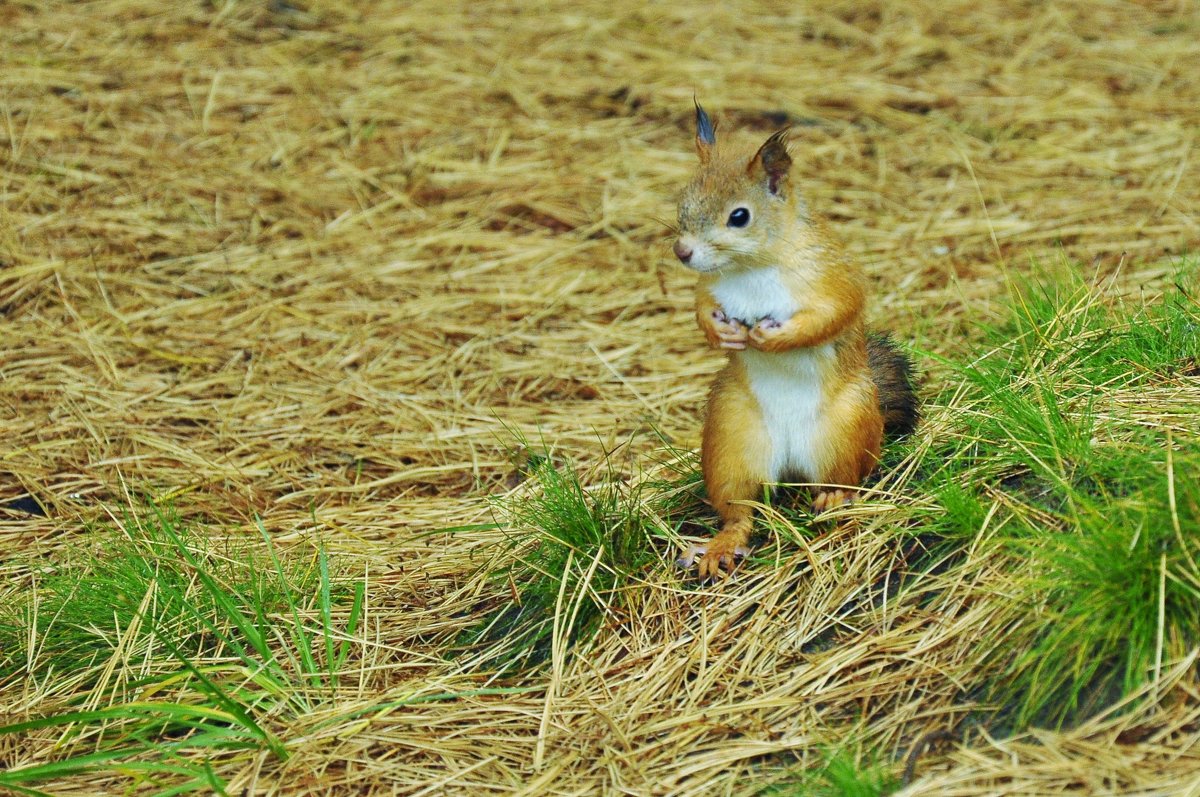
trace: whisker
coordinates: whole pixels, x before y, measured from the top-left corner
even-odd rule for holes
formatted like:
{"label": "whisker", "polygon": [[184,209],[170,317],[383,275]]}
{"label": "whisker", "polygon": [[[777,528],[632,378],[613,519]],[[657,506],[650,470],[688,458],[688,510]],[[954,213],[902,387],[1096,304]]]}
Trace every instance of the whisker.
{"label": "whisker", "polygon": [[677,224],[668,221],[659,217],[651,217],[651,220],[663,225],[666,229],[678,235],[680,230]]}

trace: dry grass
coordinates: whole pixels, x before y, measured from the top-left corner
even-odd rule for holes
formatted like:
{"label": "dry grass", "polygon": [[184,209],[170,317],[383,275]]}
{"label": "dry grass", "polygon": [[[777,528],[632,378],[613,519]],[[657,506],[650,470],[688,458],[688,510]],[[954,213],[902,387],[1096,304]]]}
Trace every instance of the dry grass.
{"label": "dry grass", "polygon": [[[1200,244],[1195,132],[1200,124],[1200,12],[1192,2],[815,3],[808,9],[631,3],[113,3],[10,3],[0,7],[0,501],[31,494],[48,516],[0,510],[0,575],[15,591],[34,583],[36,564],[88,543],[87,527],[148,495],[221,534],[251,536],[255,514],[283,542],[316,536],[368,572],[368,633],[353,690],[285,732],[292,760],[229,760],[230,793],[750,794],[858,730],[890,756],[922,751],[909,794],[1200,793],[1194,660],[1179,661],[1151,709],[1099,718],[1071,731],[992,741],[975,732],[940,741],[928,734],[961,725],[990,661],[1006,653],[987,644],[1008,575],[982,556],[892,603],[906,550],[881,533],[902,493],[854,509],[857,527],[833,531],[720,589],[693,591],[664,563],[647,573],[587,657],[560,657],[522,693],[492,695],[487,678],[444,659],[445,645],[499,594],[479,568],[500,541],[497,531],[433,532],[492,520],[492,496],[512,490],[511,427],[591,469],[632,437],[628,461],[644,462],[655,445],[651,426],[685,447],[696,444],[702,399],[720,358],[704,350],[690,318],[690,277],[668,260],[673,195],[690,171],[691,96],[750,136],[795,122],[795,157],[814,207],[824,210],[874,278],[873,317],[931,350],[950,354],[1007,293],[1003,277],[1060,251],[1107,274],[1122,264],[1126,288],[1161,282],[1169,256]],[[58,709],[68,697],[47,684],[8,684],[0,708],[12,722]],[[104,792],[112,783],[82,776],[45,787],[62,794]],[[949,412],[933,407],[917,450],[949,431]],[[53,756],[52,740],[8,753],[10,764]]]}

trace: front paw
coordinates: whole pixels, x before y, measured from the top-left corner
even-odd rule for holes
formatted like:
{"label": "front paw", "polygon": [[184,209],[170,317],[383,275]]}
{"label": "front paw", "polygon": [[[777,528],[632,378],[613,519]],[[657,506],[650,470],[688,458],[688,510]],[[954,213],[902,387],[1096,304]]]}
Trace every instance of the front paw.
{"label": "front paw", "polygon": [[780,339],[784,333],[784,323],[768,316],[760,320],[748,331],[747,338],[751,346],[760,349],[771,349]]}
{"label": "front paw", "polygon": [[723,310],[718,308],[711,311],[707,318],[702,319],[702,325],[709,345],[714,348],[732,350],[742,350],[746,348],[748,335],[747,327],[736,319],[728,317]]}

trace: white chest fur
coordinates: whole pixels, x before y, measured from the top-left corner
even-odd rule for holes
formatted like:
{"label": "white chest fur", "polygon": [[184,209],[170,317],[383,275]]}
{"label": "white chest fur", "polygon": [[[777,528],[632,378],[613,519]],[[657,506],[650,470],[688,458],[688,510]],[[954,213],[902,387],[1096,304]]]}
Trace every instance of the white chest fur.
{"label": "white chest fur", "polygon": [[724,275],[709,287],[711,292],[728,317],[737,319],[750,326],[762,319],[769,317],[782,321],[792,316],[799,308],[791,293],[781,282],[778,267],[753,269]]}
{"label": "white chest fur", "polygon": [[771,445],[769,475],[771,482],[795,478],[810,481],[821,481],[824,477],[826,458],[824,450],[822,375],[835,356],[833,343],[811,348],[771,354],[751,349],[737,353],[745,367],[750,389],[758,402]]}
{"label": "white chest fur", "polygon": [[[759,405],[771,445],[769,480],[776,481],[793,478],[819,482],[824,476],[826,457],[823,450],[822,413],[822,377],[836,356],[833,343],[776,353],[748,349],[735,354],[744,365],[750,389]],[[778,268],[761,268],[725,275],[710,286],[710,291],[727,315],[751,326],[761,319],[769,317],[783,322],[802,309],[790,290],[781,281]]]}

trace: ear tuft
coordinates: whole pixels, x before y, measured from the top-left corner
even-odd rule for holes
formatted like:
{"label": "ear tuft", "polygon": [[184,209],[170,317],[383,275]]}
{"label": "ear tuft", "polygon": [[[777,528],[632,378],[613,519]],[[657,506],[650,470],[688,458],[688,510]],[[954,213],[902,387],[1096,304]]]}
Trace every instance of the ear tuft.
{"label": "ear tuft", "polygon": [[790,170],[792,160],[788,152],[788,143],[789,129],[785,128],[770,136],[760,148],[748,165],[748,172],[752,175],[756,174],[767,181],[769,191],[773,194],[779,194]]}
{"label": "ear tuft", "polygon": [[707,163],[716,144],[715,131],[715,125],[707,114],[694,98],[694,102],[696,110],[696,149],[702,163]]}

